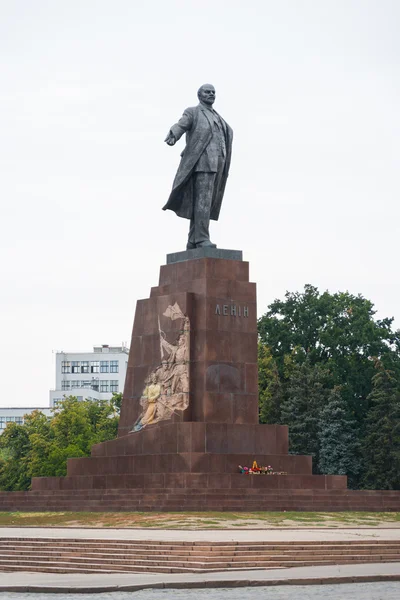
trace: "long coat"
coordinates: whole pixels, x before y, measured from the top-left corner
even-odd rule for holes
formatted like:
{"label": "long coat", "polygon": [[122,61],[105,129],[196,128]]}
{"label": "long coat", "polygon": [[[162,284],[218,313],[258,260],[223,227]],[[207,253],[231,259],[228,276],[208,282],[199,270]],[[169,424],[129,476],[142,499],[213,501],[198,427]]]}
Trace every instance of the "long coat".
{"label": "long coat", "polygon": [[[162,210],[172,210],[180,217],[191,219],[193,212],[193,174],[195,166],[201,156],[205,151],[213,136],[214,124],[211,112],[200,104],[198,106],[187,108],[179,122],[171,127],[171,131],[177,141],[186,132],[186,146],[181,155],[181,161],[173,183],[173,187],[169,198]],[[209,219],[218,220],[222,201],[229,170],[231,158],[233,131],[225,121],[218,115],[221,121],[226,145],[226,154],[224,168],[218,190],[213,199]]]}

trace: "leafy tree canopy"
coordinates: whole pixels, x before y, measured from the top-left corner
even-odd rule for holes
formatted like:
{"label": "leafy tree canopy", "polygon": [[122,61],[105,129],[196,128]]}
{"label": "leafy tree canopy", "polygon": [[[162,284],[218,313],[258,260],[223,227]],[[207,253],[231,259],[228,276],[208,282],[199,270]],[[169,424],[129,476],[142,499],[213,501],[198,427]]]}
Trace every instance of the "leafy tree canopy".
{"label": "leafy tree canopy", "polygon": [[49,418],[39,411],[34,411],[25,417],[24,425],[9,423],[0,438],[0,490],[24,490],[29,488],[32,477],[45,476],[62,476],[66,474],[67,458],[86,456],[90,456],[90,450],[93,445],[116,437],[117,433],[121,400],[121,394],[115,394],[110,401],[78,401],[76,397],[68,397],[53,410],[53,416]]}
{"label": "leafy tree canopy", "polygon": [[374,317],[376,312],[372,303],[360,295],[355,296],[347,292],[330,293],[326,291],[321,294],[315,286],[306,285],[303,292],[287,292],[284,300],[276,300],[269,306],[266,314],[259,319],[258,327],[261,342],[268,346],[280,372],[281,377],[285,378],[285,358],[290,355],[296,362],[301,363],[308,359],[311,364],[323,363],[328,367],[334,379],[334,384],[342,386],[342,393],[351,409],[359,421],[367,408],[366,399],[371,390],[371,381],[374,369],[373,357],[380,358],[385,366],[394,370],[400,374],[400,330],[392,330],[393,318],[378,319]]}

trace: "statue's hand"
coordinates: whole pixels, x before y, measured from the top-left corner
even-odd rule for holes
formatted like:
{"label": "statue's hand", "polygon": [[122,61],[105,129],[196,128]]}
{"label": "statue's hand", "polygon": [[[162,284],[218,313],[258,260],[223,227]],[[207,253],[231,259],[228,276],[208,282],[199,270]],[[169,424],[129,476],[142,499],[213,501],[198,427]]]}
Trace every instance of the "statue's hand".
{"label": "statue's hand", "polygon": [[172,132],[169,132],[165,140],[164,140],[169,146],[173,146],[176,142],[176,140]]}

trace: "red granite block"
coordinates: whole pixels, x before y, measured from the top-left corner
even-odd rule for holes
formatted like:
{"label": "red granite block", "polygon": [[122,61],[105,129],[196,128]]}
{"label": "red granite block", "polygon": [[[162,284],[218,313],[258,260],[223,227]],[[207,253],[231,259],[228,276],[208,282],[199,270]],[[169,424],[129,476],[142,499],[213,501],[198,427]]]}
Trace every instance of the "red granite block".
{"label": "red granite block", "polygon": [[208,484],[208,474],[194,473],[187,473],[185,476],[185,480],[186,486],[184,487],[191,488],[203,488],[201,489],[207,488]]}
{"label": "red granite block", "polygon": [[228,451],[227,436],[227,424],[211,423],[206,423],[206,433],[205,438],[206,448],[206,452],[213,453],[225,453]]}
{"label": "red granite block", "polygon": [[193,473],[208,473],[210,470],[210,454],[202,453],[191,453],[191,466],[190,471]]}
{"label": "red granite block", "polygon": [[202,297],[196,297],[192,313],[191,322],[191,326],[195,332],[207,329],[207,303],[206,298]]}
{"label": "red granite block", "polygon": [[191,425],[191,452],[206,452],[206,426],[204,422],[192,422]]}
{"label": "red granite block", "polygon": [[107,476],[105,475],[96,475],[92,477],[93,484],[93,488],[96,489],[105,489],[107,486]]}
{"label": "red granite block", "polygon": [[249,476],[244,475],[244,477],[252,477],[252,484],[254,488],[259,488],[278,489],[279,485],[279,476],[273,475],[247,475]]}
{"label": "red granite block", "polygon": [[122,453],[126,455],[134,455],[143,453],[143,437],[140,432],[136,432],[129,435],[123,438],[124,444]]}
{"label": "red granite block", "polygon": [[219,259],[208,258],[202,260],[206,260],[207,278],[214,279],[228,279],[233,280],[248,281],[249,277],[249,263],[244,261],[239,261]]}
{"label": "red granite block", "polygon": [[206,361],[231,362],[232,360],[232,354],[233,350],[232,346],[231,331],[226,331],[208,330],[205,340],[206,342]]}
{"label": "red granite block", "polygon": [[209,472],[212,473],[219,473],[217,474],[225,473],[225,475],[227,470],[226,465],[226,455],[224,454],[209,454],[210,459],[209,462]]}
{"label": "red granite block", "polygon": [[95,444],[95,445],[91,447],[91,456],[98,457],[107,455],[106,454],[106,443],[98,443],[100,444]]}
{"label": "red granite block", "polygon": [[209,278],[204,280],[206,285],[206,287],[204,295],[208,297],[215,298],[232,298],[231,289],[232,281],[227,279],[217,279]]}
{"label": "red granite block", "polygon": [[230,489],[231,485],[231,478],[230,474],[223,473],[213,474],[210,473],[208,476],[208,488]]}
{"label": "red granite block", "polygon": [[293,471],[297,474],[301,474],[310,475],[312,474],[312,456],[298,455],[293,456],[293,457],[295,461],[295,471]]}
{"label": "red granite block", "polygon": [[205,330],[197,330],[193,336],[193,340],[191,343],[191,350],[190,348],[191,356],[191,360],[195,362],[200,361],[205,361],[207,354],[207,340],[208,332]]}
{"label": "red granite block", "polygon": [[191,448],[192,428],[191,430],[192,423],[178,423],[176,431],[177,452],[181,453],[184,452],[190,452]]}
{"label": "red granite block", "polygon": [[128,366],[125,380],[124,389],[124,397],[128,398],[132,396],[133,390],[133,367]]}
{"label": "red granite block", "polygon": [[185,473],[166,473],[164,476],[164,484],[166,488],[185,488]]}
{"label": "red granite block", "polygon": [[[234,332],[230,332],[231,354],[231,358],[232,362],[257,363],[257,346],[258,336],[257,332],[249,332],[251,333],[232,331]],[[219,336],[225,334],[225,332],[219,332]]]}
{"label": "red granite block", "polygon": [[[143,331],[142,327],[143,325],[142,312],[142,308],[144,301],[145,300],[138,300],[136,303],[135,313],[134,315],[133,330],[131,331],[135,332],[135,335],[140,335]],[[133,337],[134,333],[132,333]]]}
{"label": "red granite block", "polygon": [[209,392],[205,392],[203,397],[204,411],[204,420],[208,422],[220,422],[224,423],[232,421],[232,414],[233,394],[225,394]]}
{"label": "red granite block", "polygon": [[245,365],[245,391],[250,394],[258,394],[258,367],[257,363],[251,364],[249,363]]}
{"label": "red granite block", "polygon": [[316,489],[320,488],[324,489],[325,487],[325,476],[311,475],[301,475],[301,487],[304,489]]}
{"label": "red granite block", "polygon": [[161,425],[158,429],[159,433],[158,446],[160,452],[164,454],[170,454],[178,452],[178,443],[177,428],[179,424],[175,423]]}
{"label": "red granite block", "polygon": [[145,473],[143,476],[143,487],[146,488],[164,488],[165,484],[164,473]]}
{"label": "red granite block", "polygon": [[[209,392],[219,392],[220,386],[220,369],[218,364],[211,364],[206,368],[205,373],[203,369],[203,380],[205,378],[205,390]],[[205,364],[203,368],[205,369]]]}
{"label": "red granite block", "polygon": [[254,427],[251,425],[234,425],[227,423],[227,452],[232,454],[247,453],[254,453]]}
{"label": "red granite block", "polygon": [[288,427],[285,425],[276,425],[276,452],[279,454],[288,454]]}
{"label": "red granite block", "polygon": [[245,386],[244,382],[245,380],[244,365],[240,363],[234,363],[230,364],[219,364],[219,392],[225,392],[236,393],[245,391]]}
{"label": "red granite block", "polygon": [[138,433],[142,436],[142,448],[143,454],[151,454],[159,451],[159,439],[161,427],[156,424],[147,427]]}
{"label": "red granite block", "polygon": [[304,485],[303,476],[299,475],[290,474],[286,475],[278,476],[278,485],[280,490],[285,490],[287,494],[289,490],[293,493],[299,489],[312,489],[320,487],[323,488],[324,484],[323,481],[315,481],[313,488],[308,484]]}
{"label": "red granite block", "polygon": [[144,483],[144,475],[142,474],[126,474],[124,475],[125,483],[124,487],[127,488],[142,488]]}
{"label": "red granite block", "polygon": [[107,489],[120,488],[124,488],[126,484],[126,480],[124,475],[118,474],[120,475],[107,475],[106,478],[106,487]]}
{"label": "red granite block", "polygon": [[327,475],[326,477],[325,475],[327,489],[347,489],[347,476],[341,476]]}
{"label": "red granite block", "polygon": [[136,474],[140,474],[151,473],[153,465],[152,459],[152,455],[146,454],[135,456],[134,471],[132,471]]}
{"label": "red granite block", "polygon": [[[231,298],[234,302],[243,304],[256,302],[256,284],[252,282],[236,280],[232,281],[229,281],[229,293],[226,295]],[[215,295],[219,297],[220,293]],[[223,297],[226,294],[221,294]]]}
{"label": "red granite block", "polygon": [[141,411],[141,408],[138,402],[142,395],[145,385],[145,381],[147,377],[151,371],[153,364],[146,365],[148,366],[143,366],[133,367],[132,372],[132,390],[131,398],[137,400],[137,404]]}
{"label": "red granite block", "polygon": [[252,475],[236,474],[231,474],[231,488],[234,489],[240,490],[251,487],[252,483]]}
{"label": "red granite block", "polygon": [[[160,346],[159,333],[155,334],[141,336],[141,353],[140,357],[139,362],[133,362],[137,366],[142,365],[146,365],[148,369],[148,365],[157,365],[161,362],[160,350]],[[142,387],[143,389],[143,382],[141,382]]]}
{"label": "red granite block", "polygon": [[232,422],[238,424],[257,424],[259,416],[258,399],[258,395],[254,394],[233,394],[232,417]]}
{"label": "red granite block", "polygon": [[255,425],[254,430],[254,452],[257,454],[278,454],[281,453],[277,451],[276,434],[276,425]]}

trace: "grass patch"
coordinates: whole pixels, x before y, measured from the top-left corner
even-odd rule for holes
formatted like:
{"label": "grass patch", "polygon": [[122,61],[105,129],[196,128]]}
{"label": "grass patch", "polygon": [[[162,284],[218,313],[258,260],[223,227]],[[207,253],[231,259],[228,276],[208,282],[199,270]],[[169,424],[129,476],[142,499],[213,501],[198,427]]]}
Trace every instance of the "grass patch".
{"label": "grass patch", "polygon": [[182,512],[178,513],[110,512],[63,512],[0,512],[0,526],[12,526],[23,527],[27,526],[68,527],[141,528],[184,529],[195,529],[210,528],[219,529],[234,528],[303,527],[329,527],[333,528],[351,526],[367,527],[388,526],[398,526],[400,522],[400,513],[339,512],[332,513],[316,512],[242,512],[235,513],[229,512]]}

